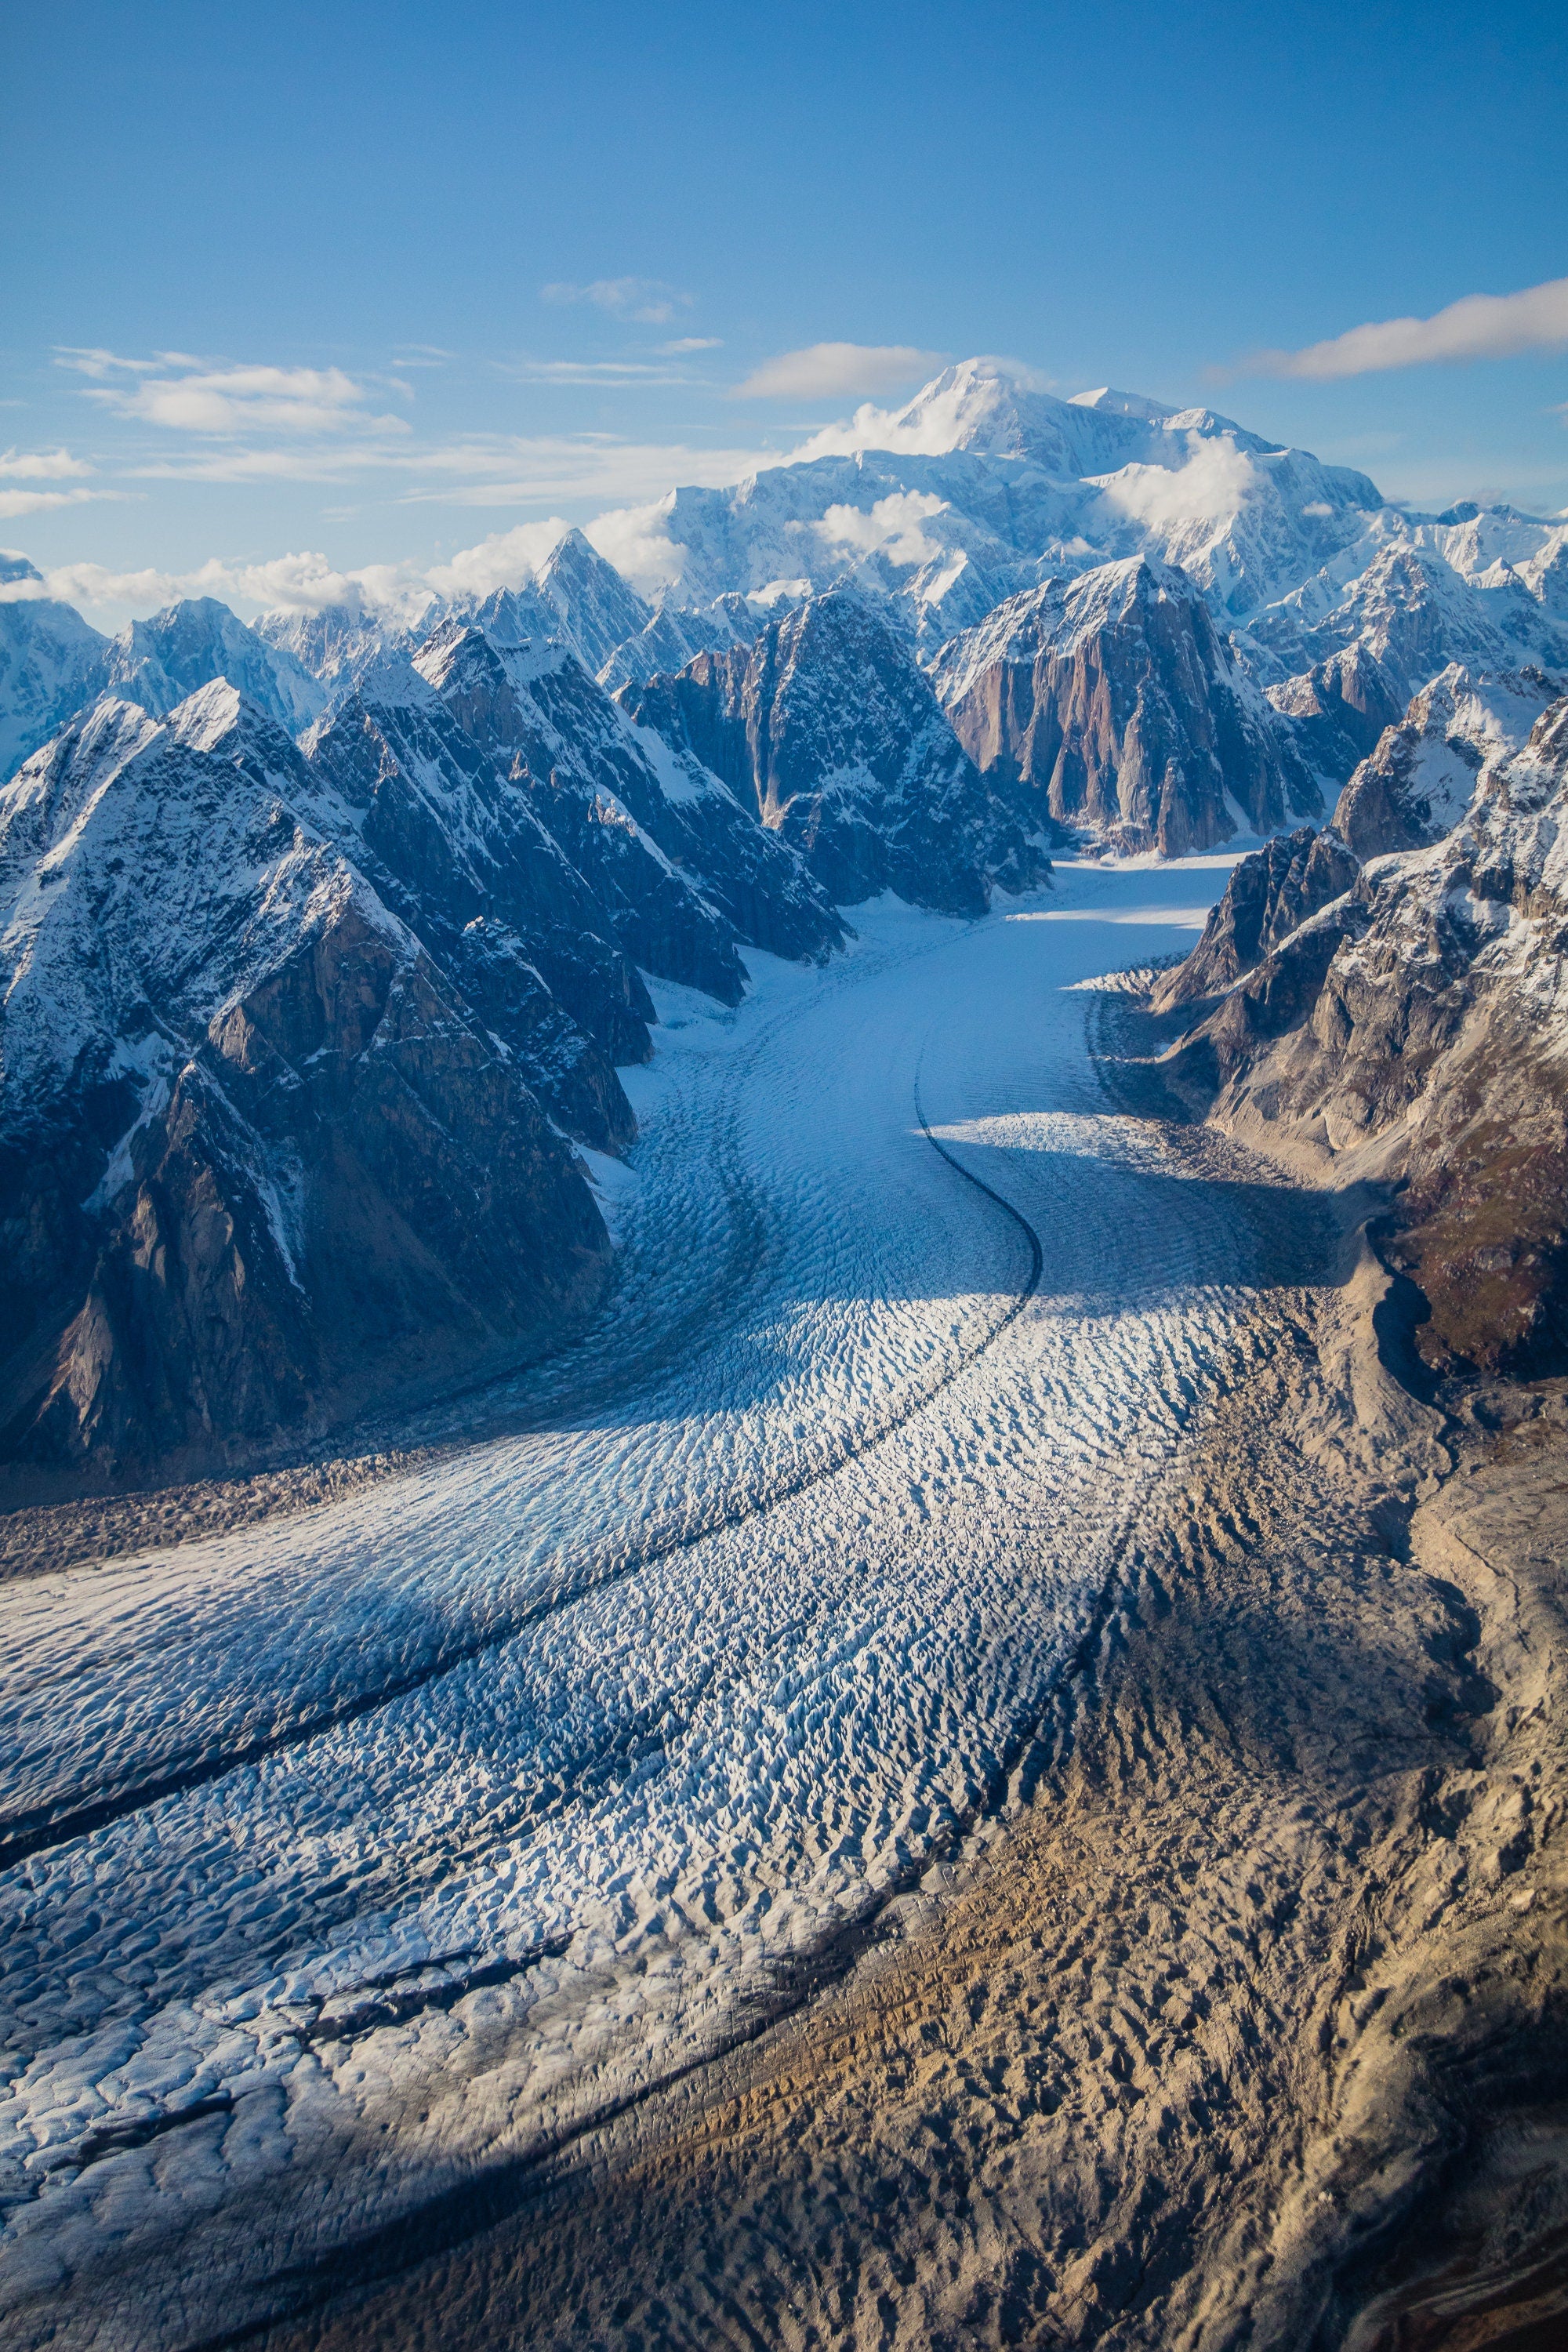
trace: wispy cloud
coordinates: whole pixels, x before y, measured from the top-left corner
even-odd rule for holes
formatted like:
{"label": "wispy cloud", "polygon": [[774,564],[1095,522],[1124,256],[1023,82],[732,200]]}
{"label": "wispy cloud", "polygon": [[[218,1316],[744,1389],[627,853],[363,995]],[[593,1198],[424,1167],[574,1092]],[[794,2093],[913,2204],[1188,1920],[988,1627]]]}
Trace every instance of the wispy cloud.
{"label": "wispy cloud", "polygon": [[722,348],[722,338],[693,336],[676,339],[658,346],[658,351],[665,356],[678,356]]}
{"label": "wispy cloud", "polygon": [[663,281],[626,275],[581,284],[559,281],[549,283],[541,289],[541,299],[553,304],[589,304],[613,316],[648,324],[664,324],[674,319],[678,309],[690,307],[695,298]]}
{"label": "wispy cloud", "polygon": [[[600,499],[629,501],[661,495],[677,483],[719,488],[781,462],[779,452],[637,442],[603,435],[521,437],[508,445],[509,474],[500,476],[497,452],[489,452],[485,462],[493,478],[439,488],[426,482],[405,494],[410,503],[441,502],[470,507],[541,504]],[[433,453],[422,470],[460,472],[468,452]]]}
{"label": "wispy cloud", "polygon": [[57,362],[97,380],[83,394],[121,417],[202,436],[236,439],[252,436],[402,436],[411,430],[405,419],[367,411],[368,388],[336,366],[322,369],[266,365],[210,365],[185,354],[163,353],[153,361],[125,359],[97,350],[59,352]]}
{"label": "wispy cloud", "polygon": [[0,487],[0,518],[13,518],[89,502],[96,498],[101,499],[110,494],[78,488],[63,491],[34,489],[6,489]]}
{"label": "wispy cloud", "polygon": [[763,363],[733,389],[735,398],[773,398],[800,401],[864,393],[885,393],[912,383],[942,364],[942,355],[910,346],[868,346],[847,342],[824,342],[780,355]]}
{"label": "wispy cloud", "polygon": [[100,380],[122,373],[153,373],[174,355],[162,355],[156,360],[136,360],[121,356],[100,347],[57,347],[54,354],[55,365]]}
{"label": "wispy cloud", "polygon": [[89,463],[75,457],[64,447],[37,452],[19,452],[13,446],[0,454],[0,478],[31,480],[59,480],[89,476],[95,470]]}
{"label": "wispy cloud", "polygon": [[1428,318],[1407,317],[1362,324],[1341,335],[1295,352],[1266,351],[1245,362],[1242,373],[1327,381],[1426,363],[1502,357],[1568,345],[1568,276],[1505,296],[1468,295]]}
{"label": "wispy cloud", "polygon": [[[652,361],[547,361],[525,359],[500,363],[500,372],[514,382],[605,389],[616,388],[635,389],[687,384],[691,381],[689,374]],[[686,346],[674,346],[675,351],[705,347],[700,342]]]}

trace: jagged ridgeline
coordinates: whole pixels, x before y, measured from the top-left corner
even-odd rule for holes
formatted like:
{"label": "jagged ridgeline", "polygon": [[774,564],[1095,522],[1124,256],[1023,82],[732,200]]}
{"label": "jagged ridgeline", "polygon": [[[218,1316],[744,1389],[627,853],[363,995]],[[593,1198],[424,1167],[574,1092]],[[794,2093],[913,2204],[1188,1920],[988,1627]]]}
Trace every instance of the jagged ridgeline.
{"label": "jagged ridgeline", "polygon": [[[822,959],[844,941],[847,908],[878,892],[966,917],[1042,880],[1062,839],[1178,856],[1258,832],[1283,836],[1237,883],[1174,993],[1208,1013],[1173,1080],[1239,1118],[1310,1092],[1303,1024],[1369,1018],[1354,991],[1316,972],[1368,971],[1380,857],[1461,838],[1476,790],[1568,680],[1568,527],[1501,507],[1419,516],[1388,506],[1367,478],[1261,439],[1226,418],[1104,390],[1064,403],[975,360],[948,370],[885,423],[884,444],[778,467],[729,488],[680,489],[632,518],[636,581],[571,530],[529,579],[482,599],[270,614],[252,627],[205,598],[101,636],[18,555],[0,568],[0,867],[5,929],[0,1148],[0,1465],[46,1483],[235,1461],[309,1438],[372,1401],[553,1347],[594,1310],[613,1261],[584,1153],[624,1151],[636,1128],[618,1071],[647,1055],[661,982],[740,1003],[751,954]],[[1445,1233],[1480,1184],[1464,1156],[1410,1161],[1405,1231]],[[1375,1096],[1342,1050],[1322,1133]],[[1476,1360],[1491,1343],[1434,1304],[1430,1344]],[[1451,893],[1416,918],[1403,930],[1455,957]],[[1512,1350],[1529,1358],[1552,1286],[1531,1273]],[[1373,909],[1366,937],[1323,945],[1340,904]],[[1501,940],[1487,932],[1462,984],[1490,989]],[[1555,1062],[1521,1032],[1518,1047],[1543,1088]],[[1498,872],[1492,818],[1476,871]],[[1544,1206],[1535,1264],[1553,1263]]]}
{"label": "jagged ridgeline", "polygon": [[[304,1440],[371,1402],[547,1349],[589,1314],[610,1275],[610,1244],[579,1148],[618,1153],[636,1134],[618,1068],[648,1057],[655,984],[673,982],[733,1006],[748,985],[743,950],[818,960],[844,942],[846,924],[800,846],[684,746],[637,723],[591,676],[538,591],[439,616],[418,642],[328,623],[299,636],[334,683],[307,694],[268,640],[213,604],[176,608],[130,635],[136,664],[115,653],[115,680],[162,706],[204,667],[216,674],[161,712],[107,689],[26,761],[0,799],[7,991],[0,1170],[5,1347],[0,1426],[13,1482],[212,1466]],[[1041,878],[1048,861],[945,805],[953,782],[987,800],[908,650],[864,613],[861,658],[916,708],[921,728],[897,761],[908,832],[924,783],[936,813],[895,867],[910,898],[983,907],[994,879]],[[837,641],[824,646],[817,693],[863,702],[872,678]]]}
{"label": "jagged ridgeline", "polygon": [[1378,1229],[1385,1258],[1416,1286],[1415,1347],[1433,1372],[1536,1377],[1568,1371],[1568,701],[1536,670],[1478,679],[1451,667],[1388,730],[1342,793],[1330,830],[1303,829],[1238,863],[1194,952],[1158,986],[1155,1010],[1188,1008],[1196,1020],[1164,1055],[1162,1074],[1194,1111],[1340,1183],[1371,1179],[1386,1188],[1390,1205]]}

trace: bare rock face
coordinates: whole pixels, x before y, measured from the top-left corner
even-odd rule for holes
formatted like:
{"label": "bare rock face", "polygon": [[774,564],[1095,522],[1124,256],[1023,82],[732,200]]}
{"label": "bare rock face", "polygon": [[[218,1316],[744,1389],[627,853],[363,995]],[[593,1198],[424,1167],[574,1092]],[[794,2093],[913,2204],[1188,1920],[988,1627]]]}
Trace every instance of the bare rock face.
{"label": "bare rock face", "polygon": [[1260,694],[1237,667],[1197,587],[1179,570],[1135,558],[1016,595],[942,648],[932,665],[933,684],[957,734],[984,773],[1022,807],[1041,806],[1058,824],[1089,826],[1124,847],[1176,856],[1214,845],[1235,834],[1238,809],[1258,833],[1272,830],[1291,812],[1318,814],[1319,795]]}
{"label": "bare rock face", "polygon": [[1288,835],[1277,836],[1236,865],[1220,901],[1211,910],[1196,949],[1154,990],[1155,1010],[1160,1011],[1222,993],[1265,959],[1310,917],[1351,887],[1359,873],[1359,861],[1332,833],[1303,827]]}
{"label": "bare rock face", "polygon": [[784,844],[761,842],[754,822],[721,782],[689,763],[678,765],[633,725],[566,647],[531,633],[528,613],[500,593],[471,622],[447,621],[421,647],[415,663],[461,729],[525,791],[538,817],[604,908],[611,937],[642,969],[736,1003],[745,989],[738,940],[794,957],[823,954],[844,936],[831,908]]}
{"label": "bare rock face", "polygon": [[797,850],[823,891],[837,904],[852,904],[889,888],[910,903],[963,914],[984,912],[994,883],[1015,889],[1033,887],[1049,872],[1049,858],[981,776],[945,720],[928,681],[880,614],[853,591],[838,590],[811,600],[765,630],[754,644],[701,653],[681,671],[623,691],[624,705],[639,723],[657,731],[677,755],[707,769],[752,802],[765,831]]}
{"label": "bare rock face", "polygon": [[1336,791],[1362,760],[1373,751],[1384,730],[1402,721],[1405,698],[1366,646],[1358,642],[1332,655],[1304,672],[1267,689],[1267,698],[1284,721],[1306,766],[1327,791]]}
{"label": "bare rock face", "polygon": [[1436,845],[1375,860],[1346,892],[1293,930],[1166,1059],[1166,1074],[1196,1108],[1262,1140],[1289,1138],[1330,1157],[1342,1180],[1370,1176],[1399,1188],[1386,1254],[1416,1282],[1428,1308],[1417,1342],[1431,1365],[1533,1376],[1568,1370],[1568,708],[1564,698],[1545,709],[1522,749],[1487,766],[1463,821]]}
{"label": "bare rock face", "polygon": [[1516,747],[1560,688],[1540,669],[1475,676],[1452,664],[1412,700],[1401,722],[1385,730],[1371,754],[1357,766],[1334,808],[1333,827],[1360,859],[1430,845],[1444,836],[1462,818],[1486,761]]}
{"label": "bare rock face", "polygon": [[630,1142],[636,1129],[615,1066],[647,1059],[653,1010],[637,968],[609,937],[614,920],[542,826],[526,786],[511,781],[457,726],[437,696],[412,671],[399,700],[378,697],[370,679],[307,736],[302,748],[316,793],[310,812],[332,837],[347,847],[383,900],[407,923],[458,990],[519,1058],[531,1087],[570,1133],[600,1149],[615,1150]]}
{"label": "bare rock face", "polygon": [[5,1093],[0,1116],[0,1460],[110,1478],[230,1462],[455,1365],[542,1346],[593,1303],[608,1270],[608,1240],[586,1184],[508,1051],[347,857],[303,814],[311,782],[288,739],[221,682],[187,699],[163,726],[127,704],[101,703],[27,763],[0,798],[0,889],[5,907]]}

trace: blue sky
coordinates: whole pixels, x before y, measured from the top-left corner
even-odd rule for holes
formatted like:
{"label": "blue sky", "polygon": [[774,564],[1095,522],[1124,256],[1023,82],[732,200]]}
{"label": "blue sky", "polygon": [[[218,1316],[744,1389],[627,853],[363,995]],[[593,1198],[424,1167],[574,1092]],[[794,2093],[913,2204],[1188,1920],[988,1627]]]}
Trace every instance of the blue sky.
{"label": "blue sky", "polygon": [[[162,602],[168,584],[311,551],[334,567],[439,562],[496,531],[639,500],[679,479],[727,479],[871,397],[891,403],[947,358],[984,351],[1019,359],[1062,393],[1105,382],[1234,414],[1255,429],[1367,470],[1389,494],[1424,503],[1492,494],[1543,513],[1568,507],[1568,330],[1558,300],[1458,339],[1481,356],[1422,360],[1385,339],[1312,376],[1279,359],[1373,322],[1431,316],[1470,295],[1510,295],[1568,276],[1567,16],[1553,6],[1018,5],[715,6],[420,5],[236,7],[11,1],[0,382],[0,540],[102,600],[94,618]],[[774,366],[825,342],[871,354]]]}

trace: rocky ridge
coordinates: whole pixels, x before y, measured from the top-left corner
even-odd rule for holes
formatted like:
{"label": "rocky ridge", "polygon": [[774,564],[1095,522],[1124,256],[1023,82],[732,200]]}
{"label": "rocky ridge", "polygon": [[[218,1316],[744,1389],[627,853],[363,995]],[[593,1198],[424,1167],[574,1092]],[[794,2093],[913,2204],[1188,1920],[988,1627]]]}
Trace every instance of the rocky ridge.
{"label": "rocky ridge", "polygon": [[277,718],[291,661],[220,607],[180,606],[110,648],[153,701],[229,650],[268,694],[265,710],[220,677],[164,714],[104,695],[23,766],[0,802],[5,886],[0,1213],[9,1246],[6,1307],[18,1339],[0,1370],[0,1454],[18,1477],[103,1480],[237,1466],[442,1373],[538,1349],[583,1315],[608,1275],[609,1242],[572,1144],[618,1153],[637,1131],[616,1066],[647,1058],[655,1011],[644,972],[740,1001],[742,942],[796,958],[826,955],[845,929],[792,848],[762,828],[716,778],[630,721],[530,604],[500,594],[469,619],[445,618],[408,656],[326,626],[313,648],[339,664],[336,688],[295,745]]}
{"label": "rocky ridge", "polygon": [[[1568,807],[1568,698],[1542,710],[1521,748],[1498,741],[1458,824],[1430,844],[1355,865],[1334,833],[1244,860],[1190,961],[1163,985],[1157,1002],[1168,1006],[1209,998],[1212,1006],[1160,1065],[1166,1080],[1194,1111],[1270,1150],[1294,1152],[1338,1185],[1369,1179],[1391,1190],[1383,1249],[1419,1291],[1417,1349],[1433,1370],[1537,1377],[1568,1369],[1568,872],[1562,841]],[[1447,704],[1474,712],[1476,698],[1451,687],[1348,787],[1335,824],[1367,816],[1374,781],[1383,789]],[[1315,908],[1302,886],[1314,863],[1321,878]]]}
{"label": "rocky ridge", "polygon": [[1057,824],[1087,824],[1120,847],[1178,856],[1230,838],[1239,817],[1255,834],[1275,830],[1289,813],[1316,814],[1321,807],[1317,790],[1251,679],[1237,667],[1198,590],[1184,572],[1139,557],[1041,585],[1007,602],[941,648],[930,668],[934,688],[959,739],[989,781],[1024,810],[1042,803]]}
{"label": "rocky ridge", "polygon": [[0,1382],[0,1431],[10,1461],[74,1475],[130,1476],[150,1465],[220,1463],[317,1425],[366,1395],[484,1357],[542,1345],[593,1301],[608,1271],[608,1238],[581,1171],[524,1082],[515,1058],[353,865],[304,813],[319,795],[289,739],[225,683],[201,688],[160,723],[137,707],[108,699],[32,758],[0,799],[0,887],[5,890],[5,1097],[0,1166],[7,1345]]}
{"label": "rocky ridge", "polygon": [[1016,890],[1035,886],[1050,869],[1040,842],[983,779],[946,721],[930,683],[875,606],[853,591],[837,589],[767,626],[754,645],[700,655],[679,673],[623,690],[621,699],[637,722],[659,733],[676,757],[710,771],[752,802],[764,834],[795,847],[829,899],[848,904],[890,888],[911,903],[966,915],[984,912],[994,885]]}

